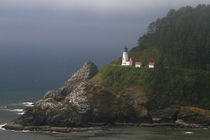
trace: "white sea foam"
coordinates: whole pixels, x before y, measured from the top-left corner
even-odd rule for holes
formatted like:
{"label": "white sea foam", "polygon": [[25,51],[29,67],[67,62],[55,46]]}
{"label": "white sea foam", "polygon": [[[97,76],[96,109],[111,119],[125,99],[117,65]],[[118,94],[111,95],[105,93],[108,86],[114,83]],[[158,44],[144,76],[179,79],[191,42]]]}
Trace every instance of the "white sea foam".
{"label": "white sea foam", "polygon": [[17,112],[17,114],[21,114],[24,113],[24,109],[0,109],[0,110],[5,111],[13,112]]}
{"label": "white sea foam", "polygon": [[[13,112],[19,115],[23,115],[25,113],[24,110],[25,109],[19,108],[15,109],[13,108],[9,108],[6,106],[0,106],[0,111],[6,111]],[[18,106],[23,105],[27,107],[32,107],[33,105],[33,103],[31,102],[21,102],[23,103],[13,104],[8,104],[13,106],[18,105],[20,105]]]}
{"label": "white sea foam", "polygon": [[190,131],[186,132],[184,133],[186,134],[193,134],[193,132],[188,132]]}
{"label": "white sea foam", "polygon": [[30,132],[30,130],[22,130],[21,132],[28,133],[26,132]]}
{"label": "white sea foam", "polygon": [[22,105],[28,107],[33,107],[33,105],[34,107],[33,102],[24,102],[20,103],[8,104],[9,105],[15,106],[18,105]]}
{"label": "white sea foam", "polygon": [[17,113],[15,114],[22,115],[26,112],[19,112],[21,113]]}
{"label": "white sea foam", "polygon": [[6,125],[6,123],[4,124],[0,124],[0,130],[4,130],[6,129],[2,127]]}
{"label": "white sea foam", "polygon": [[23,109],[8,109],[8,111],[15,112],[23,112],[25,110]]}
{"label": "white sea foam", "polygon": [[24,110],[25,109],[12,109],[8,111],[15,112],[17,113],[15,114],[22,115],[25,113]]}
{"label": "white sea foam", "polygon": [[0,106],[0,109],[6,109],[8,107],[6,106]]}
{"label": "white sea foam", "polygon": [[23,102],[22,104],[27,107],[33,107],[33,105],[34,107],[33,102]]}

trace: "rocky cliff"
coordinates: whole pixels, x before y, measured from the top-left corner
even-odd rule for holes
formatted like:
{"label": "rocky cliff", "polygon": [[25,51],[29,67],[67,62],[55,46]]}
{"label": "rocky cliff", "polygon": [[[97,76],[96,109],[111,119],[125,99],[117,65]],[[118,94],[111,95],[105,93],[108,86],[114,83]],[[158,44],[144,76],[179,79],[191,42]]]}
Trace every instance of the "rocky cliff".
{"label": "rocky cliff", "polygon": [[159,110],[149,110],[147,107],[148,102],[147,95],[143,87],[139,86],[133,87],[125,87],[119,92],[111,91],[105,88],[102,83],[94,82],[90,80],[93,77],[99,72],[95,64],[91,62],[86,62],[65,84],[65,85],[56,91],[54,90],[48,91],[43,98],[35,103],[33,107],[26,108],[26,113],[19,118],[3,127],[9,129],[21,130],[25,129],[34,130],[41,130],[60,131],[65,132],[72,131],[71,127],[85,127],[96,126],[109,123],[110,124],[134,123],[143,126],[152,126],[159,125],[182,126],[193,127],[206,126],[210,125],[210,114],[207,110],[203,110],[198,108],[174,106]]}
{"label": "rocky cliff", "polygon": [[91,62],[86,62],[71,78],[66,81],[65,85],[57,90],[52,90],[47,92],[43,98],[35,103],[33,107],[26,108],[26,113],[12,123],[14,123],[19,125],[28,126],[39,126],[43,125],[58,126],[79,126],[87,121],[89,112],[90,112],[90,105],[87,98],[87,93],[85,89],[89,85],[88,80],[94,76],[98,71],[96,65]]}

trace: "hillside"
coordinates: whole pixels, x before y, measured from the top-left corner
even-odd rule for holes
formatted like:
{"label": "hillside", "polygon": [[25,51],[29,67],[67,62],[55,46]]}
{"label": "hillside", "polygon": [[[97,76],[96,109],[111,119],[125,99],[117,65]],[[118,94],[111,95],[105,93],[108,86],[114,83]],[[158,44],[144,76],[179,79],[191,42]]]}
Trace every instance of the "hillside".
{"label": "hillside", "polygon": [[[210,6],[199,5],[195,8],[185,7],[178,10],[170,10],[166,17],[157,20],[149,25],[147,33],[140,38],[138,46],[132,49],[128,54],[136,61],[141,61],[145,65],[152,60],[156,63],[154,69],[129,67],[120,66],[121,58],[118,59],[107,65],[99,72],[95,64],[91,62],[86,62],[62,87],[57,90],[48,91],[43,98],[35,103],[33,107],[28,107],[23,115],[19,118],[5,125],[4,128],[15,130],[52,131],[67,132],[76,131],[93,130],[92,126],[103,126],[107,124],[112,124],[144,126],[159,126],[204,127],[210,127],[210,71],[209,67],[210,49]],[[80,127],[88,127],[87,129]]]}
{"label": "hillside", "polygon": [[149,62],[153,61],[156,62],[156,66],[154,70],[149,70],[145,68],[139,69],[131,68],[117,67],[121,62],[121,58],[114,61],[109,65],[104,67],[102,70],[93,80],[99,82],[101,81],[95,79],[103,79],[101,82],[105,87],[111,91],[115,91],[119,92],[126,86],[137,86],[142,87],[146,90],[148,98],[149,98],[148,107],[153,109],[156,108],[164,108],[170,105],[186,105],[200,107],[207,109],[210,109],[210,6],[200,5],[195,8],[189,7],[184,7],[177,10],[170,10],[166,16],[153,22],[148,27],[148,32],[139,38],[138,45],[129,52],[129,56],[131,56],[134,61],[142,61],[144,66]]}

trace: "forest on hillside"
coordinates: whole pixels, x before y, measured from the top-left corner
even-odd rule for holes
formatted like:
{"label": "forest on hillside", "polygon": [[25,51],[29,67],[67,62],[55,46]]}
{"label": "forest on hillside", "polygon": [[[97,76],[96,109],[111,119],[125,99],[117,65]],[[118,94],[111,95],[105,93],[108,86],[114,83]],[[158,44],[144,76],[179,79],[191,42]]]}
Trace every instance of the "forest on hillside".
{"label": "forest on hillside", "polygon": [[[127,72],[118,68],[107,68],[102,71],[106,75],[112,75],[104,77],[105,83],[107,82],[108,87],[123,87],[122,83],[117,79],[124,80],[124,85],[135,85],[142,86],[147,90],[149,101],[148,106],[151,108],[163,108],[172,105],[187,105],[210,109],[210,5],[199,5],[196,7],[183,7],[177,10],[171,9],[164,18],[159,18],[155,21],[149,24],[147,33],[140,37],[138,41],[138,45],[129,52],[129,56],[133,58],[134,62],[139,61],[145,65],[149,62],[155,62],[155,69],[149,72],[143,68],[136,70],[131,74],[132,69],[128,69]],[[112,64],[121,64],[121,58],[120,58],[112,62]]]}
{"label": "forest on hillside", "polygon": [[139,39],[138,43],[138,47],[134,48],[131,52],[136,52],[138,49],[138,52],[144,51],[144,50],[149,48],[153,48],[158,50],[157,59],[155,60],[169,67],[177,66],[175,67],[182,67],[194,69],[210,70],[210,5],[198,5],[195,9],[189,6],[181,8],[177,10],[171,9],[164,18],[159,18],[154,22],[151,23],[148,27],[148,32]]}

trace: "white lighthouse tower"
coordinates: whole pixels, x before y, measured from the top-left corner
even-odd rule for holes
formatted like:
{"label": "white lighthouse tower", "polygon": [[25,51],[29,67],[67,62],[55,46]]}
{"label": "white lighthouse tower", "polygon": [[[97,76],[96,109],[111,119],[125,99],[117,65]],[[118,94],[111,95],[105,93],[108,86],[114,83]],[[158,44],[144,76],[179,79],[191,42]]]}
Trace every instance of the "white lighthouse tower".
{"label": "white lighthouse tower", "polygon": [[122,57],[122,64],[120,65],[125,66],[132,66],[132,59],[130,58],[128,58],[128,49],[126,45],[124,48],[124,51]]}

